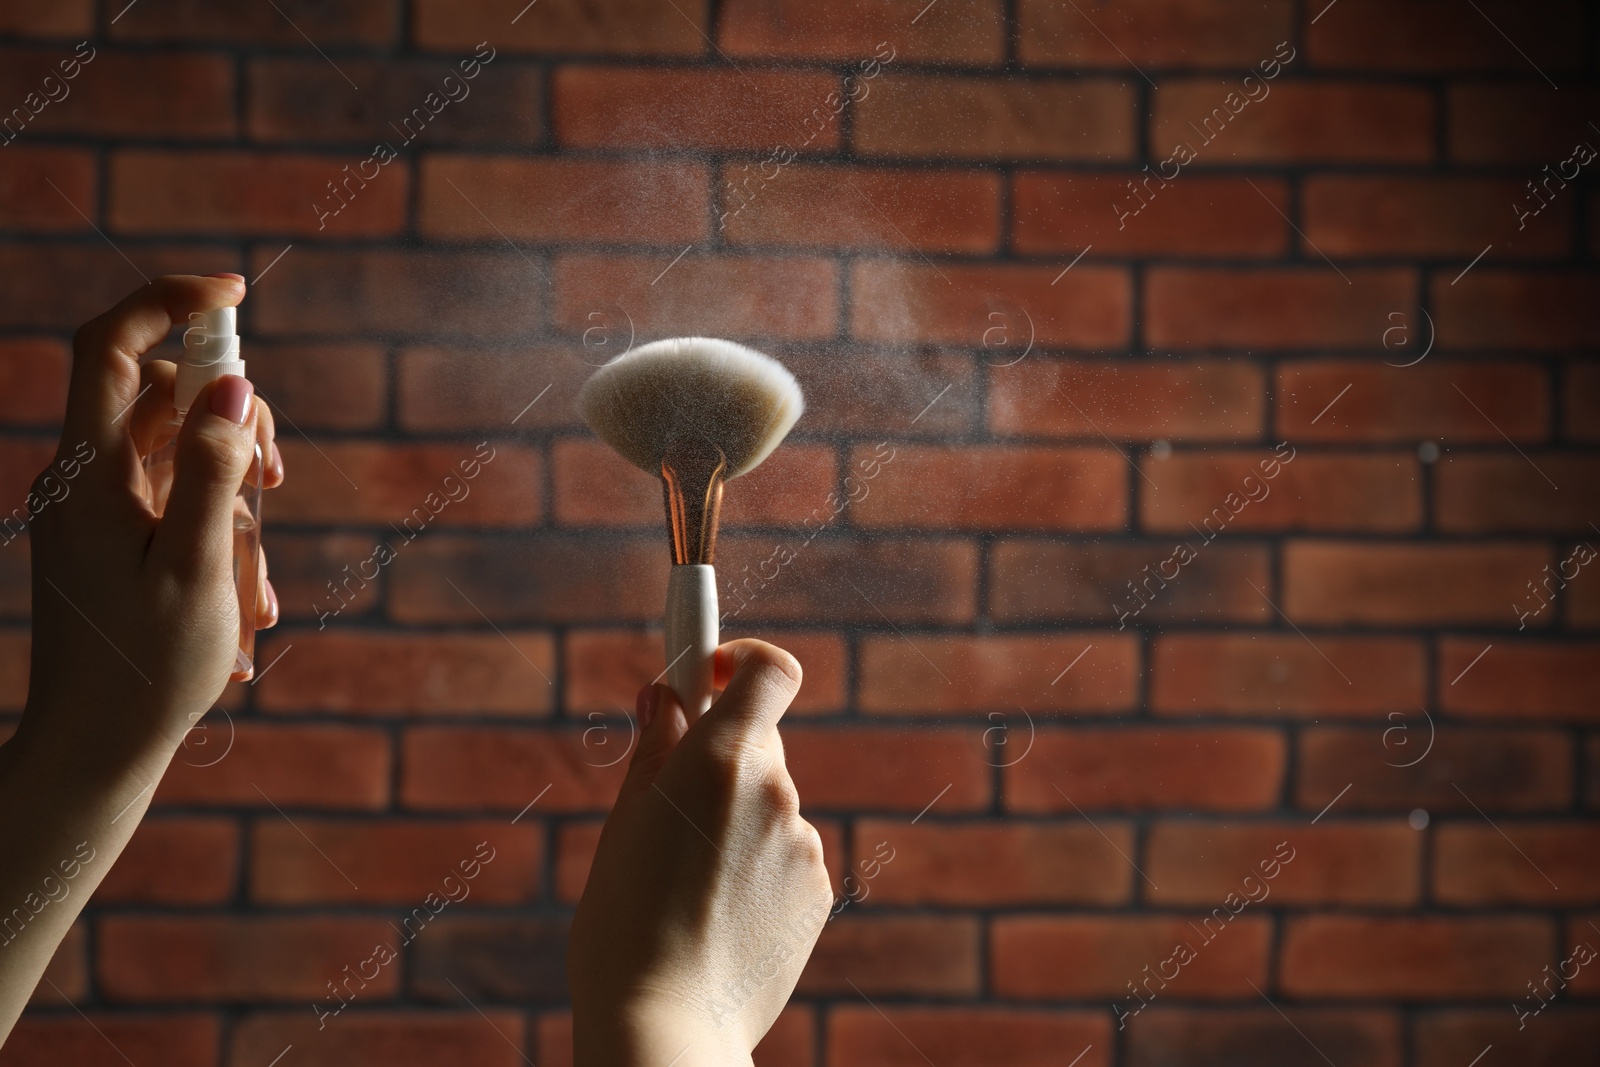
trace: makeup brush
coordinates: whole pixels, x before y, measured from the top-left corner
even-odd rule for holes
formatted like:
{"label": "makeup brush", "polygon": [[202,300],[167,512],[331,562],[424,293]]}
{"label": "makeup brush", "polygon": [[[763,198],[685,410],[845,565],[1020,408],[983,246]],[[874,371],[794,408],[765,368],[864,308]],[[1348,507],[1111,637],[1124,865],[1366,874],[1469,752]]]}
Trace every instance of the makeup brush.
{"label": "makeup brush", "polygon": [[718,608],[713,561],[724,483],[755,468],[778,446],[804,410],[800,387],[792,375],[774,359],[746,346],[723,340],[696,337],[659,340],[624,353],[607,362],[581,387],[577,407],[588,426],[626,460],[648,473],[661,477],[672,551],[665,619],[667,677],[691,721],[707,710],[711,701],[714,652],[718,644]]}

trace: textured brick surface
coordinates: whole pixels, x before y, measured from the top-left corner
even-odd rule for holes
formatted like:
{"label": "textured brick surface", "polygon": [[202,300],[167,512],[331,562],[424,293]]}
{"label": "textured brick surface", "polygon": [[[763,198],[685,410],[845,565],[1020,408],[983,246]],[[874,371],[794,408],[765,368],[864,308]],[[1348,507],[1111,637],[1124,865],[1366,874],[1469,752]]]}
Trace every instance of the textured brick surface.
{"label": "textured brick surface", "polygon": [[[674,335],[728,336],[779,356],[803,384],[808,407],[786,446],[727,490],[718,562],[725,634],[771,638],[799,656],[806,682],[783,724],[786,756],[841,900],[791,1005],[755,1054],[757,1067],[1203,1067],[1255,1063],[1396,1067],[1588,1063],[1600,1041],[1600,979],[1587,967],[1524,1027],[1508,1008],[1600,927],[1600,561],[1600,272],[1595,0],[585,0],[292,0],[224,6],[193,0],[15,0],[0,8],[0,738],[27,704],[30,543],[17,516],[63,416],[74,328],[163,271],[245,273],[244,356],[275,414],[289,482],[266,496],[264,542],[285,623],[262,639],[260,684],[233,686],[181,747],[145,821],[58,953],[0,1065],[168,1063],[186,1067],[571,1064],[566,932],[634,738],[633,695],[660,672],[667,549],[660,489],[583,428],[573,397],[594,368],[632,346]],[[308,1012],[484,847],[494,860],[326,1027]]]}

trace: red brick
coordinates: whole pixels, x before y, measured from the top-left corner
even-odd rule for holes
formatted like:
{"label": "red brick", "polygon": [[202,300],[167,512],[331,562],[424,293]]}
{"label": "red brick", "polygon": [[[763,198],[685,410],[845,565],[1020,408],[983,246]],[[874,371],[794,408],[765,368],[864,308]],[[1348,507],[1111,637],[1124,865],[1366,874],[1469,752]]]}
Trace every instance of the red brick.
{"label": "red brick", "polygon": [[80,920],[73,923],[59,943],[27,1002],[27,1008],[71,1005],[87,996],[89,991],[88,962],[88,938],[85,923]]}
{"label": "red brick", "polygon": [[980,950],[978,921],[973,917],[933,916],[857,917],[843,916],[826,926],[800,978],[796,993],[804,996],[865,994],[869,995],[974,996],[979,990]]}
{"label": "red brick", "polygon": [[[985,446],[946,448],[905,446],[898,449],[891,474],[868,486],[864,497],[852,508],[853,521],[860,526],[998,530],[1003,529],[1108,530],[1123,528],[1128,514],[1126,461],[1114,451],[1102,448],[1044,448]],[[873,451],[858,447],[852,455],[857,465],[872,459]]]}
{"label": "red brick", "polygon": [[[1152,653],[1149,703],[1158,714],[1193,715],[1217,714],[1315,719],[1325,716],[1373,716],[1396,712],[1411,716],[1427,699],[1427,669],[1422,642],[1398,637],[1319,636],[1315,648],[1295,633],[1234,634],[1174,634],[1157,637]],[[1328,662],[1350,665],[1344,679]],[[1398,743],[1400,732],[1390,736]]]}
{"label": "red brick", "polygon": [[1295,541],[1283,549],[1284,592],[1279,603],[1288,617],[1303,625],[1439,625],[1481,623],[1499,626],[1516,619],[1508,607],[1551,556],[1544,547],[1529,543],[1348,544],[1330,541]]}
{"label": "red brick", "polygon": [[270,498],[274,516],[285,522],[394,523],[383,527],[397,556],[406,551],[409,540],[440,526],[519,526],[537,523],[541,516],[542,456],[536,450],[503,442],[406,445],[332,442],[319,446],[289,436],[279,441],[285,464],[296,472]]}
{"label": "red brick", "polygon": [[1531,165],[1525,180],[1542,175],[1541,166],[1548,165],[1554,170],[1572,154],[1576,144],[1587,142],[1591,131],[1585,126],[1600,99],[1600,93],[1580,85],[1569,85],[1564,92],[1552,93],[1545,84],[1532,80],[1522,85],[1499,80],[1452,84],[1447,90],[1448,142],[1450,159],[1460,163],[1511,163]]}
{"label": "red brick", "polygon": [[[593,352],[580,338],[576,346],[535,345],[489,349],[419,346],[405,348],[400,352],[397,389],[398,420],[409,431],[468,430],[503,432],[540,430],[581,425],[574,406],[578,387],[604,360],[629,346],[629,329],[620,307],[589,312],[584,329],[595,328]],[[621,336],[608,334],[611,324],[611,315]]]}
{"label": "red brick", "polygon": [[27,1016],[18,1021],[8,1039],[0,1061],[10,1067],[31,1067],[67,1063],[78,1067],[125,1067],[127,1062],[159,1063],[166,1067],[214,1067],[220,1038],[220,1022],[215,1016],[192,1013],[131,1016],[96,1011],[85,1018],[75,1013]]}
{"label": "red brick", "polygon": [[[831,343],[779,343],[770,349],[796,377],[808,397],[827,397],[826,404],[811,403],[803,418],[807,434],[835,433],[865,440],[883,440],[886,427],[893,425],[896,439],[937,438],[976,430],[981,421],[982,391],[976,387],[976,360],[970,355],[929,345],[912,350],[889,350],[863,346],[850,340]],[[952,387],[929,408],[946,384]]]}
{"label": "red brick", "polygon": [[858,153],[873,156],[937,157],[970,160],[1035,160],[1130,161],[1136,154],[1135,92],[1129,83],[1113,80],[1031,78],[983,79],[941,75],[889,73],[870,83],[870,91],[853,106],[852,144]]}
{"label": "red brick", "polygon": [[1308,59],[1314,66],[1350,70],[1385,70],[1413,75],[1425,72],[1465,72],[1506,71],[1533,77],[1531,65],[1548,71],[1572,70],[1582,64],[1585,27],[1582,5],[1575,0],[1557,0],[1532,9],[1513,0],[1484,0],[1470,18],[1448,0],[1424,0],[1399,7],[1379,0],[1347,0],[1338,16],[1319,20],[1306,31]]}
{"label": "red brick", "polygon": [[[19,712],[24,709],[30,670],[31,639],[28,630],[6,630],[0,632],[0,707],[8,711]],[[23,586],[27,583],[16,583]]]}
{"label": "red brick", "polygon": [[[1020,748],[1024,720],[1019,710],[1042,714],[1057,711],[1099,713],[1131,711],[1138,702],[1139,650],[1133,635],[1057,634],[1045,635],[992,634],[981,636],[951,635],[869,635],[861,638],[857,671],[859,708],[868,713],[902,714],[1004,712]],[[1065,679],[1060,672],[1070,664],[1076,667]],[[1010,756],[997,754],[989,758],[998,762]]]}
{"label": "red brick", "polygon": [[522,537],[507,542],[465,537],[431,536],[402,551],[390,568],[390,613],[405,623],[467,623],[480,626],[486,616],[497,624],[533,622],[659,621],[670,558],[663,533],[653,537],[599,542],[592,536]]}
{"label": "red brick", "polygon": [[834,334],[839,315],[837,266],[818,258],[711,255],[691,250],[674,265],[674,253],[646,256],[566,255],[556,261],[554,321],[578,334],[595,323],[587,316],[611,308],[625,308],[634,321],[667,335],[705,333],[718,336],[818,338]]}
{"label": "red brick", "polygon": [[201,0],[141,0],[136,17],[118,18],[108,30],[114,38],[165,43],[180,40],[215,41],[249,45],[287,45],[297,49],[305,47],[308,38],[322,48],[338,45],[381,45],[395,43],[398,24],[394,4],[342,0],[331,2],[282,4],[279,12],[270,7],[242,10],[230,16]]}
{"label": "red brick", "polygon": [[[665,661],[663,641],[659,631],[572,629],[565,635],[563,668],[564,708],[570,713],[630,714],[638,689],[659,674]],[[847,649],[843,636],[810,631],[774,632],[762,628],[756,635],[789,651],[803,664],[804,682],[787,714],[798,715],[838,711],[846,706]],[[591,736],[592,748],[624,739],[625,731],[614,736],[604,730]],[[724,641],[735,635],[724,629]],[[603,720],[589,720],[596,723],[612,727]]]}
{"label": "red brick", "polygon": [[[1422,518],[1421,481],[1418,463],[1411,454],[1325,455],[1299,453],[1286,465],[1266,451],[1258,453],[1179,452],[1162,459],[1146,458],[1141,467],[1159,487],[1141,496],[1140,525],[1146,530],[1178,533],[1198,553],[1214,537],[1227,532],[1325,530],[1400,532],[1418,529]],[[1263,477],[1266,471],[1281,473],[1281,481]],[[1240,503],[1237,514],[1227,502],[1230,498]]]}
{"label": "red brick", "polygon": [[536,6],[510,21],[504,8],[491,0],[419,0],[413,16],[412,33],[419,44],[428,49],[461,50],[472,48],[487,38],[498,47],[517,52],[696,55],[706,51],[707,0],[602,0],[577,8],[559,4]]}
{"label": "red brick", "polygon": [[45,338],[17,338],[0,340],[0,421],[11,424],[52,426],[64,417],[70,352],[66,345],[56,340]]}
{"label": "red brick", "polygon": [[[966,0],[938,5],[918,16],[911,33],[900,30],[906,11],[891,0],[731,0],[720,8],[718,40],[721,50],[732,55],[769,58],[856,59],[891,57],[888,62],[932,62],[993,64],[1003,60],[1005,29],[1002,6],[997,0]],[[863,65],[856,74],[873,74],[875,68]]]}
{"label": "red brick", "polygon": [[1360,728],[1315,728],[1300,735],[1295,804],[1306,813],[1317,813],[1333,803],[1333,815],[1349,811],[1403,813],[1420,807],[1432,812],[1456,812],[1475,817],[1474,803],[1483,811],[1548,811],[1569,808],[1574,790],[1571,742],[1557,731],[1482,729],[1441,724],[1431,712],[1432,727],[1419,711]]}
{"label": "red brick", "polygon": [[1435,108],[1431,89],[1330,81],[1282,81],[1266,83],[1271,95],[1249,103],[1223,127],[1215,117],[1208,128],[1203,122],[1219,109],[1224,117],[1232,114],[1225,102],[1229,95],[1242,92],[1240,80],[1166,79],[1153,96],[1148,150],[1152,158],[1180,163],[1182,155],[1173,155],[1177,146],[1187,145],[1195,157],[1187,167],[1251,163],[1427,163],[1434,158]]}
{"label": "red brick", "polygon": [[869,1005],[841,1005],[829,1013],[827,1063],[844,1067],[870,1064],[879,1067],[916,1067],[927,1062],[924,1050],[932,1050],[941,1067],[976,1067],[1000,1063],[1015,1067],[1051,1067],[1080,1046],[1091,1050],[1075,1067],[1106,1067],[1110,1062],[1110,1027],[1104,1016],[1082,1012],[1069,1013],[990,1006],[968,1006],[937,1008],[891,1007],[883,1011]]}
{"label": "red brick", "polygon": [[1592,827],[1550,824],[1503,823],[1497,828],[1481,822],[1443,824],[1436,829],[1432,885],[1433,896],[1444,904],[1463,906],[1570,906],[1591,904],[1600,893],[1600,835]]}
{"label": "red brick", "polygon": [[273,815],[257,820],[251,836],[251,898],[263,904],[288,905],[329,902],[421,905],[428,893],[451,898],[453,903],[502,904],[525,903],[538,898],[542,873],[544,832],[532,819],[514,826],[503,821],[443,822],[298,819],[293,826]]}
{"label": "red brick", "polygon": [[[1491,1044],[1514,1049],[1519,1061],[1531,1064],[1580,1063],[1600,1042],[1600,1013],[1592,1008],[1557,1010],[1537,1018],[1537,1024],[1518,1025],[1519,1017],[1499,1003],[1484,1009],[1440,1011],[1419,1016],[1415,1025],[1417,1067],[1448,1067],[1468,1062]],[[1520,1001],[1526,1011],[1533,1006],[1524,987]],[[1532,972],[1524,980],[1533,980]]]}
{"label": "red brick", "polygon": [[[628,463],[602,442],[592,439],[562,439],[552,443],[553,515],[558,524],[570,526],[646,526],[661,529],[665,521],[661,477],[648,475]],[[833,492],[839,481],[838,456],[830,446],[789,444],[773,453],[759,468],[730,485],[723,499],[722,528],[745,526],[795,526]]]}
{"label": "red brick", "polygon": [[63,232],[90,231],[97,213],[97,180],[95,159],[92,153],[73,149],[13,147],[6,143],[8,167],[0,175],[0,228],[16,231]]}
{"label": "red brick", "polygon": [[919,727],[902,729],[871,727],[836,730],[797,724],[784,730],[786,762],[806,809],[831,810],[920,812],[932,804],[932,811],[942,815],[988,809],[991,794],[989,767],[984,764],[984,745],[980,730]]}
{"label": "red brick", "polygon": [[1412,273],[1403,269],[1350,269],[1342,277],[1334,268],[1320,264],[1299,269],[1257,270],[1197,270],[1185,268],[1154,268],[1148,273],[1145,295],[1146,339],[1150,345],[1177,348],[1232,347],[1320,348],[1370,345],[1385,329],[1387,310],[1414,306],[1416,287]]}
{"label": "red brick", "polygon": [[1525,974],[1536,974],[1554,946],[1553,931],[1547,921],[1533,918],[1401,918],[1326,915],[1289,919],[1282,948],[1280,988],[1293,997],[1425,1000],[1477,997],[1517,997]]}
{"label": "red brick", "polygon": [[1162,888],[1148,890],[1147,897],[1153,904],[1212,907],[1222,903],[1230,893],[1255,898],[1254,904],[1277,901],[1274,905],[1411,905],[1420,902],[1422,837],[1402,822],[1329,823],[1320,826],[1292,823],[1234,825],[1186,820],[1159,821],[1147,836],[1145,872]]}
{"label": "red brick", "polygon": [[841,123],[830,102],[842,91],[840,78],[832,73],[777,70],[704,70],[585,65],[559,67],[554,74],[553,123],[557,143],[573,147],[699,148],[771,151],[774,145],[785,145],[797,152],[827,151],[839,146]]}
{"label": "red brick", "polygon": [[416,945],[408,973],[408,989],[415,999],[454,1006],[464,998],[470,1003],[481,1002],[551,1003],[566,995],[565,960],[568,954],[567,921],[563,918],[494,915],[466,912],[443,917]]}
{"label": "red brick", "polygon": [[988,424],[997,433],[1026,436],[1099,438],[1101,431],[1115,439],[1219,441],[1259,439],[1264,419],[1265,389],[1263,372],[1255,366],[1237,360],[1132,361],[1063,360],[1034,358],[989,374]]}
{"label": "red brick", "polygon": [[257,658],[275,664],[273,671],[260,679],[258,705],[262,710],[293,713],[330,712],[337,714],[410,715],[446,714],[524,716],[549,716],[553,707],[552,679],[556,673],[554,641],[546,632],[458,633],[381,633],[348,631],[288,634],[264,639]]}
{"label": "red brick", "polygon": [[0,13],[0,32],[37,37],[60,37],[86,34],[92,30],[95,21],[93,0],[17,0]]}
{"label": "red brick", "polygon": [[[1004,917],[993,920],[991,936],[991,964],[995,992],[1005,997],[1134,1001],[1128,985],[1143,986],[1149,968],[1150,989],[1160,997],[1178,999],[1221,999],[1250,995],[1252,981],[1258,988],[1266,983],[1272,929],[1267,919],[1253,915],[1237,915],[1218,931],[1215,920],[1205,931],[1186,918],[1161,916]],[[1156,972],[1180,944],[1187,944],[1194,955],[1174,979],[1163,984]]]}
{"label": "red brick", "polygon": [[[482,1067],[521,1067],[526,1062],[521,1052],[531,1039],[524,1012],[488,1007],[477,1013],[461,1005],[456,1011],[426,1011],[411,1007],[402,1012],[355,1012],[319,1026],[319,1017],[300,1008],[292,1012],[254,1012],[233,1024],[227,1067],[260,1067],[292,1045],[296,1067],[399,1067],[406,1064],[453,1062]],[[365,952],[356,961],[367,959]]]}
{"label": "red brick", "polygon": [[[1384,366],[1370,360],[1318,359],[1280,364],[1277,376],[1275,426],[1292,441],[1411,442],[1436,438],[1454,443],[1501,442],[1500,431],[1519,441],[1543,439],[1550,431],[1549,379],[1543,369],[1526,363],[1428,361],[1410,367]],[[1406,364],[1426,349],[1425,326],[1412,315],[1405,319],[1390,319],[1388,328],[1408,331],[1390,335],[1395,345],[1385,357],[1392,364]]]}
{"label": "red brick", "polygon": [[1447,347],[1533,349],[1567,348],[1600,344],[1600,327],[1591,311],[1600,300],[1600,285],[1588,274],[1514,274],[1481,265],[1454,284],[1444,278],[1445,271],[1433,278],[1432,289],[1439,343]]}
{"label": "red brick", "polygon": [[1061,273],[1055,268],[1005,264],[974,266],[947,264],[943,267],[873,259],[857,261],[851,273],[851,333],[862,340],[901,343],[920,341],[1002,350],[1008,363],[1027,350],[1026,337],[1038,345],[1083,348],[1120,347],[1129,339],[1132,294],[1127,272],[1107,267],[1081,267],[1063,278],[1058,288],[1050,280]]}
{"label": "red brick", "polygon": [[840,625],[851,622],[877,625],[887,618],[898,625],[971,622],[975,612],[977,553],[974,544],[952,539],[819,537],[808,544],[799,536],[781,543],[796,553],[795,559],[768,583],[747,584],[746,575],[763,575],[777,547],[772,539],[735,535],[720,540],[717,567],[723,577],[719,594],[724,615],[754,627],[761,620],[802,621],[809,625]]}
{"label": "red brick", "polygon": [[[80,63],[75,77],[63,82],[68,95],[45,106],[21,131],[22,138],[50,134],[73,134],[89,136],[185,139],[232,136],[236,128],[234,111],[235,79],[232,57],[191,52],[165,52],[155,62],[148,52],[118,52],[106,47],[95,47],[88,63],[73,59],[74,51],[56,46],[46,48],[0,47],[0,95],[8,108],[21,106],[28,94],[38,92],[45,76],[60,77],[67,69],[59,65],[68,61]],[[17,126],[6,131],[15,136]]]}
{"label": "red brick", "polygon": [[491,810],[519,813],[548,786],[538,804],[538,812],[608,811],[625,773],[626,762],[604,766],[612,757],[587,750],[577,729],[540,730],[488,727],[411,727],[405,732],[401,745],[402,761],[399,791],[402,804],[413,810],[454,811]]}
{"label": "red brick", "polygon": [[1563,425],[1568,439],[1578,441],[1600,441],[1600,363],[1575,359],[1568,362],[1563,369],[1560,391],[1563,401]]}
{"label": "red brick", "polygon": [[859,899],[864,908],[882,904],[982,907],[1059,904],[1117,905],[1128,901],[1134,873],[1123,856],[1135,851],[1131,826],[1100,822],[1098,831],[1084,822],[994,824],[860,820],[854,828],[854,857],[850,870],[866,895]]}
{"label": "red brick", "polygon": [[0,318],[10,331],[47,330],[69,333],[106,310],[143,282],[139,271],[152,278],[167,273],[202,273],[242,270],[238,253],[230,248],[215,246],[124,246],[123,250],[138,266],[134,267],[115,249],[96,238],[95,243],[11,244],[0,246],[0,273],[9,283],[0,289]]}
{"label": "red brick", "polygon": [[378,536],[361,534],[307,535],[286,533],[277,527],[268,495],[264,509],[263,554],[269,562],[269,574],[279,600],[281,617],[285,620],[315,620],[326,617],[328,625],[353,624],[374,614],[387,578],[381,573],[363,586],[354,580],[329,588],[334,578],[345,579],[344,566],[354,568],[374,556]]}
{"label": "red brick", "polygon": [[307,807],[376,810],[388,805],[391,755],[387,738],[381,730],[337,726],[265,725],[242,722],[233,725],[233,743],[225,759],[206,768],[175,759],[155,792],[156,803],[190,806]]}
{"label": "red brick", "polygon": [[763,181],[767,160],[735,167],[731,162],[722,166],[717,185],[722,213],[718,224],[731,244],[841,249],[884,249],[982,253],[995,251],[999,239],[1001,183],[997,176],[976,171],[870,168],[790,164]]}
{"label": "red brick", "polygon": [[1287,0],[1269,0],[1265,4],[1248,0],[1165,0],[1133,6],[1096,3],[1074,10],[1042,0],[1024,0],[1019,6],[1019,56],[1027,65],[1102,68],[1125,74],[1131,64],[1177,69],[1246,68],[1272,56],[1275,44],[1291,36],[1292,4]]}
{"label": "red brick", "polygon": [[[514,337],[539,326],[541,301],[529,298],[528,287],[538,271],[516,252],[395,251],[383,250],[338,251],[296,247],[272,264],[282,250],[268,245],[252,254],[252,278],[271,265],[271,274],[253,291],[252,306],[256,331],[266,334],[329,334],[362,338],[403,332],[437,336],[464,333],[480,338]],[[339,278],[340,285],[328,285],[328,278]]]}
{"label": "red brick", "polygon": [[[372,955],[373,945],[396,939],[390,924],[382,919],[301,917],[117,916],[101,918],[98,923],[96,977],[103,994],[112,1001],[132,1002],[195,1001],[315,1001],[327,996],[326,983],[338,978],[347,964],[354,970]],[[399,987],[399,968],[392,965],[381,969],[360,993],[369,1002],[392,997]]]}
{"label": "red brick", "polygon": [[[0,455],[6,460],[0,468],[0,511],[13,518],[13,509],[20,509],[26,514],[28,510],[26,503],[33,479],[53,462],[55,448],[47,441],[34,439],[0,438]],[[6,528],[8,537],[16,535],[16,526]]]}
{"label": "red brick", "polygon": [[563,903],[576,904],[582,896],[597,848],[603,824],[603,820],[572,821],[564,819],[555,829],[554,893],[557,900]]}
{"label": "red brick", "polygon": [[[339,237],[396,235],[403,229],[410,182],[407,163],[395,161],[364,182],[356,167],[335,157],[270,155],[228,151],[167,151],[125,150],[112,154],[108,219],[112,230],[130,234],[277,234]],[[325,186],[329,181],[342,191],[337,195]]]}
{"label": "red brick", "polygon": [[[1593,697],[1600,682],[1600,642],[1575,640],[1559,641],[1495,640],[1492,649],[1473,663],[1488,642],[1473,637],[1442,638],[1439,647],[1439,676],[1453,681],[1440,687],[1441,707],[1447,711],[1481,718],[1508,717],[1521,721],[1533,719],[1594,723],[1600,712]],[[1518,600],[1537,603],[1524,589]],[[1540,573],[1532,571],[1530,581]]]}
{"label": "red brick", "polygon": [[[239,879],[240,835],[235,821],[225,818],[149,818],[144,819],[96,891],[95,898],[99,902],[172,904],[177,905],[221,904],[231,899]],[[179,749],[176,760],[197,763],[210,759],[213,755]]]}
{"label": "red brick", "polygon": [[1293,1062],[1310,1048],[1329,1056],[1335,1063],[1368,1067],[1402,1067],[1402,1022],[1397,1012],[1374,1009],[1345,1011],[1276,1004],[1272,1006],[1226,1011],[1167,1009],[1157,1005],[1139,1013],[1137,1024],[1130,1024],[1126,1043],[1128,1067],[1190,1067],[1246,1061],[1251,1057],[1266,1057],[1272,1062]]}
{"label": "red brick", "polygon": [[1182,254],[1209,258],[1281,255],[1288,247],[1289,227],[1282,213],[1289,203],[1284,182],[1199,176],[1167,182],[1152,168],[1147,172],[1129,172],[1113,175],[1024,172],[1016,176],[1014,190],[1013,243],[1019,252],[1036,254],[1063,253],[1075,255],[1091,244],[1100,255]]}
{"label": "red brick", "polygon": [[705,207],[711,180],[703,164],[641,161],[506,158],[435,155],[425,160],[420,171],[419,229],[425,236],[447,240],[528,240],[540,243],[579,241],[640,243],[700,241],[708,235],[709,224]]}
{"label": "red brick", "polygon": [[[254,58],[248,68],[250,90],[245,121],[253,141],[267,142],[328,143],[362,146],[340,162],[355,164],[371,155],[379,137],[396,150],[413,140],[418,145],[455,144],[510,144],[522,149],[543,142],[542,106],[544,97],[542,72],[534,65],[480,64],[476,76],[464,79],[461,63],[475,63],[468,45],[451,61],[409,60],[386,55],[381,61],[339,56],[337,70],[318,55],[307,58]],[[447,100],[435,122],[424,100],[431,94]],[[350,90],[350,81],[360,86],[359,92]]]}
{"label": "red brick", "polygon": [[1355,176],[1308,178],[1303,194],[1305,238],[1330,256],[1361,256],[1474,257],[1492,242],[1508,256],[1554,256],[1566,253],[1571,244],[1572,200],[1556,203],[1548,218],[1520,220],[1512,205],[1522,204],[1528,194],[1521,182],[1510,179],[1383,177]]}
{"label": "red brick", "polygon": [[[1451,455],[1444,458],[1436,473],[1435,520],[1441,531],[1464,533],[1507,531],[1526,533],[1550,533],[1562,531],[1591,534],[1593,513],[1581,497],[1591,498],[1600,485],[1600,462],[1584,456],[1535,454],[1528,456]],[[1551,483],[1569,486],[1566,494],[1552,487]]]}
{"label": "red brick", "polygon": [[1033,623],[1063,619],[1116,621],[1121,613],[1133,619],[1159,622],[1213,620],[1265,622],[1273,611],[1249,585],[1267,589],[1270,570],[1266,548],[1253,544],[1215,543],[1182,569],[1182,580],[1171,583],[1135,617],[1131,613],[1138,600],[1127,587],[1173,555],[1176,547],[1168,542],[1148,541],[1081,544],[1007,538],[994,545],[990,553],[989,612],[996,621]]}
{"label": "red brick", "polygon": [[[1286,769],[1287,752],[1283,737],[1273,731],[1224,727],[1189,729],[1141,726],[1111,729],[1042,730],[1037,734],[1032,754],[1006,770],[1006,808],[1013,812],[1076,813],[1082,811],[1180,808],[1198,811],[1251,811],[1277,806]],[[1130,767],[1141,768],[1137,775],[1127,773]]]}
{"label": "red brick", "polygon": [[298,431],[317,429],[346,430],[377,428],[387,419],[389,387],[386,358],[382,346],[366,343],[283,343],[259,342],[247,337],[242,348],[257,395],[267,399],[278,418],[278,435],[285,438],[300,436]]}

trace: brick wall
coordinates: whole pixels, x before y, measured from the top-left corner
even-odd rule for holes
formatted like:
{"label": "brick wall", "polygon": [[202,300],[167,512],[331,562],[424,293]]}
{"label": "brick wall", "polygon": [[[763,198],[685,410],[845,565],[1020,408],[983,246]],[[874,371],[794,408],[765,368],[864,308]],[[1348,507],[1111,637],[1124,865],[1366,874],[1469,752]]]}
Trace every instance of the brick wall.
{"label": "brick wall", "polygon": [[[1595,4],[1498,0],[593,0],[337,0],[211,5],[192,0],[9,0],[0,7],[0,107],[25,109],[0,157],[0,492],[16,501],[53,446],[72,328],[151,274],[237,270],[254,281],[242,316],[252,374],[278,413],[290,482],[267,501],[267,546],[286,621],[260,645],[265,672],[185,747],[145,824],[60,955],[0,1063],[224,1065],[370,1064],[566,1062],[564,929],[621,768],[632,692],[659,670],[666,552],[657,488],[597,444],[573,418],[572,393],[594,365],[636,341],[692,331],[745,339],[783,357],[807,386],[810,408],[787,446],[730,492],[721,568],[732,631],[772,637],[800,655],[808,680],[784,733],[791,765],[846,900],[758,1061],[770,1065],[1183,1065],[1261,1063],[1438,1067],[1577,1062],[1600,1043],[1600,968],[1583,969],[1538,1016],[1530,989],[1600,936],[1600,568],[1579,562],[1600,537],[1596,165],[1574,146],[1600,146]],[[484,840],[495,859],[319,1032],[314,1010]],[[0,547],[0,710],[14,717],[26,690],[27,549]],[[494,450],[465,499],[414,512],[483,442]],[[426,517],[414,542],[390,524]]]}

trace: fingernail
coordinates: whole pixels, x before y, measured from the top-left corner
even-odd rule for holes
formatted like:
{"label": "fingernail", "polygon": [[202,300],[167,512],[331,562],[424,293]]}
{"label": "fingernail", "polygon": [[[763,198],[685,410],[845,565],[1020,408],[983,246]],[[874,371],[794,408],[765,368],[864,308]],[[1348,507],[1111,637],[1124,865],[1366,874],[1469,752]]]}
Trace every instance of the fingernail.
{"label": "fingernail", "polygon": [[639,690],[636,699],[636,713],[641,731],[647,730],[653,721],[657,710],[658,698],[654,685],[646,685]]}
{"label": "fingernail", "polygon": [[273,584],[268,580],[265,584],[265,589],[269,626],[276,624],[279,618],[279,603]]}
{"label": "fingernail", "polygon": [[271,462],[274,474],[280,482],[284,476],[284,466],[282,457],[276,442],[272,442],[272,457]]}
{"label": "fingernail", "polygon": [[242,282],[246,279],[241,275],[229,272],[220,272],[206,275],[206,277],[222,279],[233,279]]}
{"label": "fingernail", "polygon": [[210,395],[210,408],[213,413],[228,419],[236,424],[244,424],[248,417],[253,396],[253,385],[246,379],[237,375],[226,375],[218,380]]}

